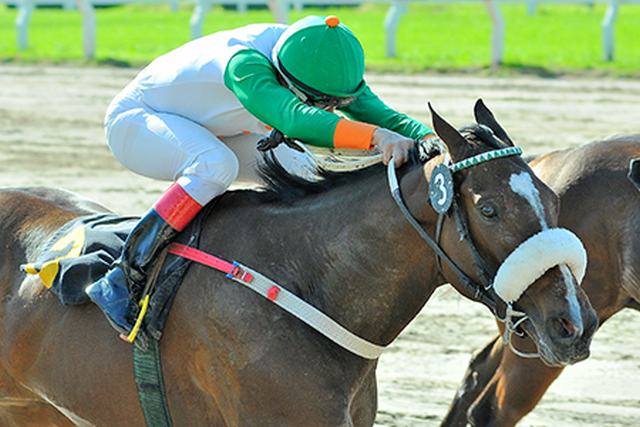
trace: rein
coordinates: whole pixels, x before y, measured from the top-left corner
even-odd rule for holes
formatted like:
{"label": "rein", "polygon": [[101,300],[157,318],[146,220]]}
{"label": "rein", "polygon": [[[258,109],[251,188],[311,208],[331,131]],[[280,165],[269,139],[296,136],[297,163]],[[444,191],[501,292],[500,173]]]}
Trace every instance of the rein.
{"label": "rein", "polygon": [[[525,353],[515,348],[511,340],[513,334],[523,336],[518,327],[529,318],[525,313],[513,309],[512,302],[505,302],[506,306],[504,316],[500,316],[498,308],[498,300],[494,297],[492,280],[488,275],[488,270],[486,263],[475,245],[468,232],[468,228],[455,194],[450,195],[451,199],[450,206],[438,212],[438,216],[435,239],[430,236],[413,216],[404,202],[392,160],[390,160],[387,170],[388,180],[392,196],[406,220],[410,223],[419,235],[435,253],[437,267],[442,275],[442,262],[443,260],[458,278],[467,292],[472,295],[473,299],[485,305],[493,314],[496,319],[505,324],[503,340],[516,355],[525,358],[534,358],[539,357],[538,353]],[[452,207],[453,215],[460,240],[466,241],[472,254],[474,266],[479,277],[485,280],[486,285],[478,283],[465,273],[448,255],[441,247],[439,242],[445,218]],[[471,157],[446,167],[451,174],[494,159],[522,154],[522,150],[518,147],[510,147],[502,149],[494,150]]]}
{"label": "rein", "polygon": [[478,284],[461,269],[457,265],[440,246],[423,228],[413,216],[404,202],[401,193],[394,166],[393,161],[390,161],[387,170],[388,179],[391,193],[395,201],[405,218],[413,227],[420,236],[435,253],[438,258],[445,261],[460,280],[467,291],[473,295],[474,299],[480,302],[489,308],[495,314],[496,306],[496,302],[492,295],[485,291],[484,287]]}
{"label": "rein", "polygon": [[[448,255],[439,245],[439,239],[447,210],[439,213],[436,229],[436,239],[432,238],[424,229],[413,216],[402,199],[400,188],[393,164],[390,160],[387,170],[389,184],[393,198],[406,219],[410,223],[420,236],[436,254],[437,264],[441,271],[441,261],[443,260],[459,279],[464,287],[473,297],[476,301],[480,302],[490,309],[496,318],[501,320],[498,314],[497,302],[490,290],[492,286],[484,260],[469,235],[467,227],[455,197],[455,194],[451,195],[452,199],[453,212],[458,232],[462,240],[467,241],[470,247],[476,269],[480,277],[487,279],[487,285],[479,284],[464,272]],[[522,154],[522,150],[516,146],[502,149],[494,150],[465,159],[447,167],[451,174],[494,159]],[[512,310],[511,313],[519,313]]]}

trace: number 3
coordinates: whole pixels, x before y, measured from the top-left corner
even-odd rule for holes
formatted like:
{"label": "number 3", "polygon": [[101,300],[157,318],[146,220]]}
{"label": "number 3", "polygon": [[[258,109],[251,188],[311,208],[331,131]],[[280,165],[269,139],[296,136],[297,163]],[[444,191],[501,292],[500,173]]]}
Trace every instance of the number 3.
{"label": "number 3", "polygon": [[435,183],[440,191],[442,195],[441,196],[437,201],[436,203],[441,206],[446,202],[448,197],[446,187],[444,186],[445,180],[443,175],[441,174],[437,174],[435,178]]}

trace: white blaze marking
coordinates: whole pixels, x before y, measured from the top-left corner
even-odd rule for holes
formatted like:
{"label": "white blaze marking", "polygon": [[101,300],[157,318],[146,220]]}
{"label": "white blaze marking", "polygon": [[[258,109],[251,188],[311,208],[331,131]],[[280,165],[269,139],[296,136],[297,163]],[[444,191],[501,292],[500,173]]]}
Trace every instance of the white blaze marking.
{"label": "white blaze marking", "polygon": [[[509,180],[510,188],[517,194],[523,197],[529,202],[537,216],[540,224],[543,230],[548,229],[548,225],[545,219],[544,207],[541,201],[539,192],[535,186],[529,173],[525,172],[512,175]],[[571,272],[567,265],[558,265],[565,281],[566,293],[566,298],[569,308],[570,320],[581,334],[583,328],[576,288],[577,283],[573,286],[574,281]]]}
{"label": "white blaze marking", "polygon": [[565,280],[567,292],[566,297],[569,307],[569,318],[579,332],[581,336],[584,328],[580,312],[580,307],[577,296],[576,287],[569,285],[574,282],[571,272],[567,265],[564,264],[559,266],[561,272]]}
{"label": "white blaze marking", "polygon": [[541,201],[539,192],[535,186],[529,173],[525,172],[521,172],[520,174],[510,176],[509,183],[512,191],[526,199],[529,202],[537,216],[543,230],[547,229],[548,226],[545,220],[545,215],[544,208]]}

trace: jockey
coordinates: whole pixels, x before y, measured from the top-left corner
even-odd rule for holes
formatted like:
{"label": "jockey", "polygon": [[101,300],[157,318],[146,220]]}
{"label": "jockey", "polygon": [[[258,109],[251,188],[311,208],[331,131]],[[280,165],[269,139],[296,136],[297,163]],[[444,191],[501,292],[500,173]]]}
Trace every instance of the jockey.
{"label": "jockey", "polygon": [[[316,146],[359,149],[374,149],[382,153],[385,165],[393,155],[396,167],[404,162],[414,141],[433,136],[432,130],[415,120],[388,107],[372,91],[364,80],[364,55],[362,46],[352,32],[334,16],[325,17],[309,16],[289,26],[274,24],[256,24],[217,33],[194,40],[154,60],[111,102],[105,118],[106,140],[113,154],[124,166],[141,175],[175,182],[133,228],[125,243],[122,255],[105,277],[87,287],[86,294],[103,310],[113,326],[121,332],[128,333],[132,326],[130,301],[140,298],[152,261],[209,201],[225,192],[239,174],[239,160],[224,142],[225,138],[243,134],[256,135],[256,141],[275,128],[288,137]],[[283,166],[302,164],[299,153],[282,144],[278,151],[286,151]]]}

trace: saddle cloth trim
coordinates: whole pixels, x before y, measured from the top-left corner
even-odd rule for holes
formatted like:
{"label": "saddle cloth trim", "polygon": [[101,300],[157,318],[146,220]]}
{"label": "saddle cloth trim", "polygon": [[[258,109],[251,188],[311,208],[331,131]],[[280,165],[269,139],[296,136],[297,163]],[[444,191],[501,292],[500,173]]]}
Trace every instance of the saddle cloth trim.
{"label": "saddle cloth trim", "polygon": [[249,288],[296,317],[337,344],[349,351],[361,357],[372,360],[377,359],[386,347],[372,343],[354,334],[314,307],[280,286],[275,282],[252,269],[237,262],[230,263],[193,247],[173,242],[169,247],[169,253],[180,256],[226,273],[228,278]]}

